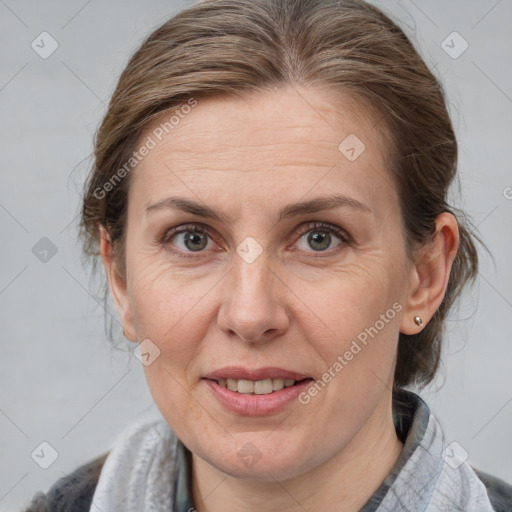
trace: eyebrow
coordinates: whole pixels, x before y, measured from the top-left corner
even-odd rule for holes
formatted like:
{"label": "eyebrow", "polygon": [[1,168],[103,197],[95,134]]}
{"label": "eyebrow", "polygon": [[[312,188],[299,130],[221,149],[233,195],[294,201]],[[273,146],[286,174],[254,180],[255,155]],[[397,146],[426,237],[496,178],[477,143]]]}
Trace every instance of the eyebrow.
{"label": "eyebrow", "polygon": [[[278,222],[283,219],[292,218],[301,215],[339,207],[349,208],[358,211],[368,213],[374,212],[365,204],[351,197],[340,195],[332,195],[334,196],[320,197],[308,201],[292,203],[282,208],[278,216]],[[229,224],[231,222],[231,218],[221,211],[189,199],[181,197],[169,197],[147,207],[144,214],[157,210],[166,209],[177,209],[189,213]]]}

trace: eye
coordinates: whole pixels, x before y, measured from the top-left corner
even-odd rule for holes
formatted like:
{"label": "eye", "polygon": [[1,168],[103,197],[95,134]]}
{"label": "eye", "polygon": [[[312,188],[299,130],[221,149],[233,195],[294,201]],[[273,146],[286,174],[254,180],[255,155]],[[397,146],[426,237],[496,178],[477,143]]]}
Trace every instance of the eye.
{"label": "eye", "polygon": [[[349,235],[342,229],[337,226],[320,222],[305,224],[299,228],[299,235],[302,235],[297,244],[299,244],[299,249],[311,252],[307,247],[313,248],[313,252],[331,252],[326,250],[331,246],[334,237],[341,241],[334,249],[347,245],[351,240]],[[304,243],[300,247],[300,242]]]}
{"label": "eye", "polygon": [[184,257],[194,257],[179,253],[189,253],[200,252],[207,248],[209,239],[211,240],[211,236],[207,228],[199,224],[186,224],[166,231],[160,242],[163,245],[167,245],[171,243],[177,246],[179,250],[175,252]]}
{"label": "eye", "polygon": [[[198,224],[186,224],[167,230],[159,240],[160,243],[166,247],[170,245],[177,247],[177,250],[168,249],[182,257],[194,257],[194,253],[200,253],[209,247],[209,241],[213,241],[213,236],[208,227]],[[327,252],[333,241],[333,236],[340,241],[334,249],[335,250],[343,247],[351,242],[351,238],[346,231],[337,226],[321,222],[309,223],[299,227],[298,232],[300,238],[297,243],[300,250],[307,252]],[[308,250],[304,243],[314,250],[312,251]]]}

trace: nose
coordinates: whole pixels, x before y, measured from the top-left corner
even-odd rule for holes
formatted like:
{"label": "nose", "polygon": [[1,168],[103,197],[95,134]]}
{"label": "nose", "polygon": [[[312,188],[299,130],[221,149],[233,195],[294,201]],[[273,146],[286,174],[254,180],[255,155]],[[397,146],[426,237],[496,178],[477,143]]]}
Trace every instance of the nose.
{"label": "nose", "polygon": [[218,325],[221,330],[231,337],[236,336],[240,340],[245,342],[262,343],[283,335],[287,331],[289,324],[289,318],[286,305],[286,286],[269,266],[268,260],[263,254],[250,264],[236,254],[234,264],[226,279],[224,286],[223,300],[218,315]]}

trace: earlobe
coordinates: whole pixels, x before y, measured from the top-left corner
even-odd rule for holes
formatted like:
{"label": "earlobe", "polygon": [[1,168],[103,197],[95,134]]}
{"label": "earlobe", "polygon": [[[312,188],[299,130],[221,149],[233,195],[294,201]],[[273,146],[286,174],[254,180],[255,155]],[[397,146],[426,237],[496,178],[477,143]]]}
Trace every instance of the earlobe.
{"label": "earlobe", "polygon": [[[452,265],[457,253],[459,245],[459,233],[457,219],[450,213],[444,212],[436,218],[436,233],[432,242],[420,249],[419,255],[415,264],[411,265],[409,293],[400,327],[400,332],[410,335],[419,333],[432,317],[440,306],[445,295]],[[421,323],[417,321],[416,317],[421,318]]]}
{"label": "earlobe", "polygon": [[110,290],[114,303],[122,324],[123,333],[128,340],[133,341],[137,341],[137,337],[135,332],[128,293],[125,279],[118,272],[112,248],[112,244],[110,236],[104,226],[99,225],[100,235],[100,252],[107,276]]}

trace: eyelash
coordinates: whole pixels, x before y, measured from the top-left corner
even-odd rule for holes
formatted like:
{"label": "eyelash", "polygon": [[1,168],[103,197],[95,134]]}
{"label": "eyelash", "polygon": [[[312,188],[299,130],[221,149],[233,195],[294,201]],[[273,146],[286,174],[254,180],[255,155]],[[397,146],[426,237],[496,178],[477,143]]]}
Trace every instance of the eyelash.
{"label": "eyelash", "polygon": [[[303,235],[315,230],[324,231],[334,233],[342,242],[334,249],[322,251],[313,251],[322,254],[332,254],[346,245],[352,242],[352,239],[347,232],[338,226],[322,222],[312,222],[302,225],[296,230],[300,240]],[[208,235],[213,241],[214,238],[213,234],[208,227],[196,223],[194,224],[187,224],[167,230],[164,234],[158,241],[161,245],[165,246],[178,234],[186,232],[190,232]],[[199,256],[202,251],[198,251],[198,255],[186,255],[180,250],[171,250],[181,257],[188,258],[194,258]],[[316,258],[320,256],[312,256]]]}

